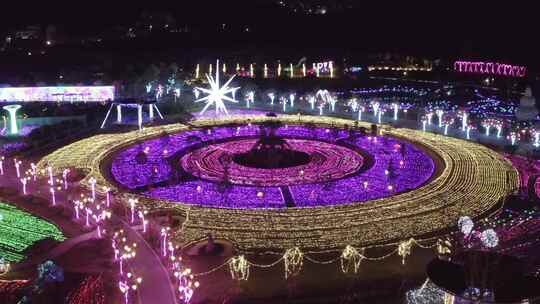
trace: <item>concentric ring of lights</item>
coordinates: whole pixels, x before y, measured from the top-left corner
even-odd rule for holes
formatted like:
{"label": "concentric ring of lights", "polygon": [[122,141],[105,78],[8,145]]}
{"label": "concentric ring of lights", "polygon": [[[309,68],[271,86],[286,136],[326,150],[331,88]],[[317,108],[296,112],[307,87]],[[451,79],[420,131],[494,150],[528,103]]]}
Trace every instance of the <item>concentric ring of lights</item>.
{"label": "concentric ring of lights", "polygon": [[[211,208],[170,203],[166,200],[156,200],[117,189],[119,198],[137,197],[139,201],[152,211],[175,213],[189,218],[175,238],[185,243],[204,238],[209,231],[217,238],[225,238],[233,241],[239,249],[272,248],[291,248],[295,246],[314,249],[343,248],[347,245],[362,246],[385,243],[433,233],[455,225],[460,216],[468,215],[474,218],[488,212],[519,185],[517,171],[494,151],[478,144],[440,135],[407,129],[387,129],[385,133],[422,145],[444,161],[444,170],[432,181],[420,188],[393,196],[358,204],[310,208],[262,209],[233,209]],[[41,168],[49,163],[56,168],[76,167],[91,173],[83,183],[91,176],[97,179],[100,185],[116,188],[108,179],[102,168],[115,151],[146,139],[159,136],[165,132],[173,133],[188,130],[187,126],[177,124],[161,127],[148,128],[141,132],[99,135],[69,145],[44,158],[40,163]],[[337,126],[352,125],[352,121],[326,117],[311,117],[285,115],[278,118],[286,124],[307,123]],[[193,123],[200,127],[227,124],[266,121],[269,117],[259,116],[243,116],[217,120],[198,120]],[[368,124],[360,122],[359,126],[368,127]]]}

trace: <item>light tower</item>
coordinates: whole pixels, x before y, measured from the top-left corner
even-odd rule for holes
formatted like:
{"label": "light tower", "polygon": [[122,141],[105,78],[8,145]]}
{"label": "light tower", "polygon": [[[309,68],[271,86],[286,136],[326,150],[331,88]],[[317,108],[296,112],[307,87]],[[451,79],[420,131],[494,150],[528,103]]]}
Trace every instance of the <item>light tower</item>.
{"label": "light tower", "polygon": [[18,134],[18,129],[17,122],[16,113],[21,107],[21,105],[8,105],[3,107],[4,110],[8,111],[9,115],[10,123],[10,129],[9,134],[14,135]]}

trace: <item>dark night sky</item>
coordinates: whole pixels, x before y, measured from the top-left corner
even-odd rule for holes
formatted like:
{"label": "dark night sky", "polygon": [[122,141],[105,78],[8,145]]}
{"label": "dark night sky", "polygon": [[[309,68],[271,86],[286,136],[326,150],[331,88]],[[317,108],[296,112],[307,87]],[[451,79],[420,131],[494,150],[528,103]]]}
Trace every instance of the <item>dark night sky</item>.
{"label": "dark night sky", "polygon": [[0,29],[28,24],[57,24],[74,31],[93,31],[113,25],[129,25],[145,10],[171,11],[179,23],[206,25],[225,23],[230,24],[249,24],[270,36],[282,36],[285,30],[289,36],[282,41],[292,46],[314,40],[318,36],[322,45],[329,36],[335,47],[348,47],[384,50],[383,49],[444,56],[470,51],[491,57],[532,64],[540,50],[538,44],[540,25],[538,12],[528,0],[526,5],[520,1],[504,1],[505,5],[498,4],[494,1],[470,1],[463,3],[456,1],[374,1],[370,3],[358,0],[357,6],[346,13],[321,17],[303,17],[280,11],[275,12],[267,6],[271,0],[222,1],[218,0],[177,1],[161,4],[155,1],[146,1],[142,4],[127,3],[111,0],[107,2],[85,1],[57,2],[43,1],[30,5],[26,2],[17,4],[0,18]]}

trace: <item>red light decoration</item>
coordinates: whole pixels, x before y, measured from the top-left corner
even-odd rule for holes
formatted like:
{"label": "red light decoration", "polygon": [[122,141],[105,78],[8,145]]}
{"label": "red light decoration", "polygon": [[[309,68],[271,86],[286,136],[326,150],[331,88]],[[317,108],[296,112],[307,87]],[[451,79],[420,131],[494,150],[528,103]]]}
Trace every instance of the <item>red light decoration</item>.
{"label": "red light decoration", "polygon": [[520,66],[501,63],[488,62],[464,61],[454,61],[454,71],[462,73],[473,73],[480,74],[497,75],[515,77],[526,77],[527,68],[524,66]]}

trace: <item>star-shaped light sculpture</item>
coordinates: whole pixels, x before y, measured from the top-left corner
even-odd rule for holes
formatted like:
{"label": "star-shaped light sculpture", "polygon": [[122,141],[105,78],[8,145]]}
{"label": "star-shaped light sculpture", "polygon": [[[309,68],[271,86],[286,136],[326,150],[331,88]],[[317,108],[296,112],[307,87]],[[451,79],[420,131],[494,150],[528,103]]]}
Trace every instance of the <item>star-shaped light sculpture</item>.
{"label": "star-shaped light sculpture", "polygon": [[215,78],[210,75],[206,75],[210,85],[209,89],[196,87],[197,89],[208,95],[195,101],[196,103],[199,102],[204,101],[206,104],[200,114],[204,114],[204,113],[210,106],[215,105],[216,116],[222,112],[229,115],[227,110],[225,106],[225,101],[236,103],[240,102],[226,94],[232,93],[240,88],[237,87],[233,88],[229,87],[229,85],[235,76],[231,77],[223,86],[220,86],[219,77],[219,59],[216,65],[216,73]]}

